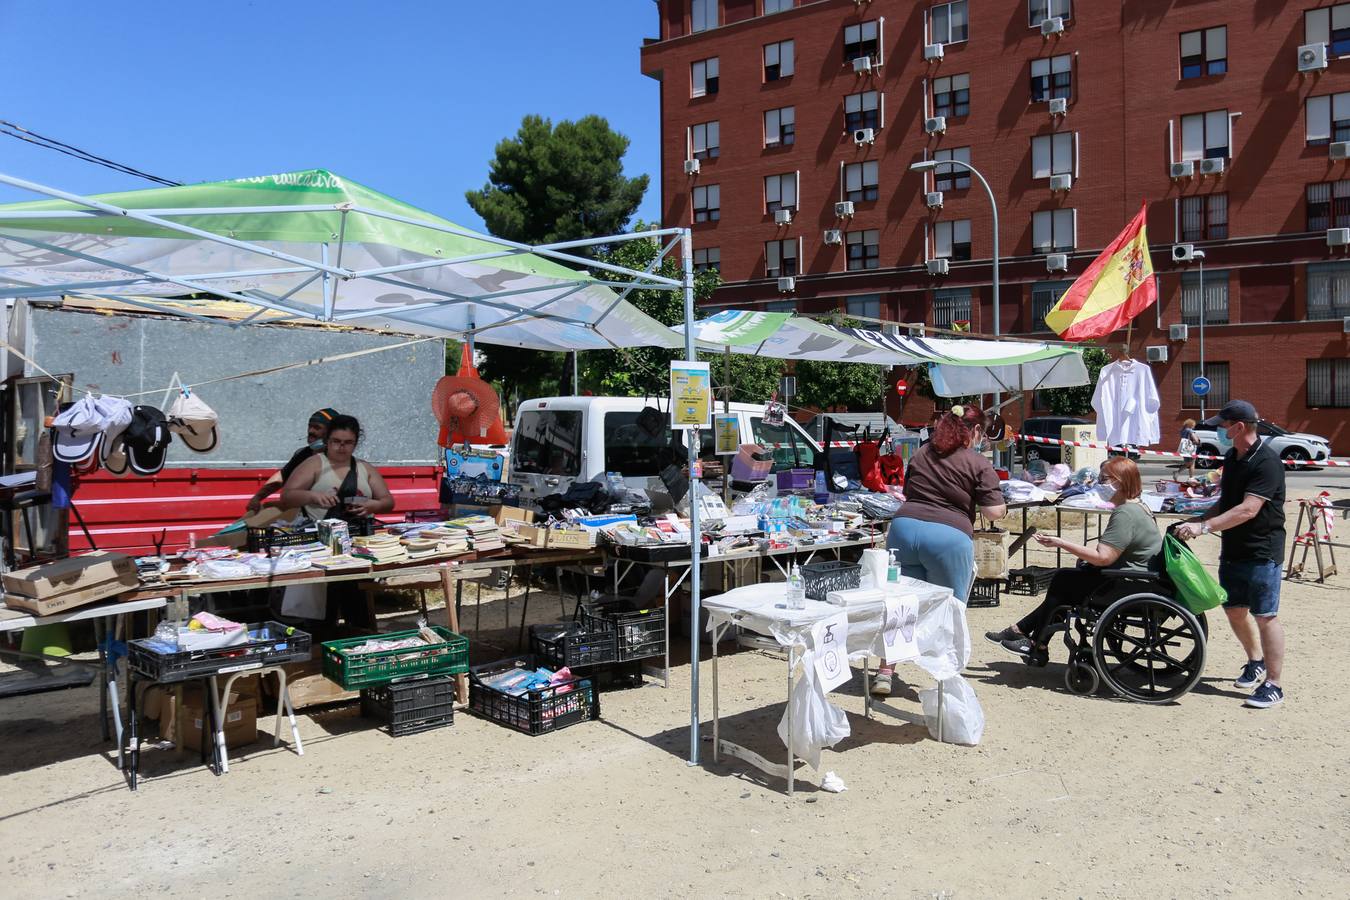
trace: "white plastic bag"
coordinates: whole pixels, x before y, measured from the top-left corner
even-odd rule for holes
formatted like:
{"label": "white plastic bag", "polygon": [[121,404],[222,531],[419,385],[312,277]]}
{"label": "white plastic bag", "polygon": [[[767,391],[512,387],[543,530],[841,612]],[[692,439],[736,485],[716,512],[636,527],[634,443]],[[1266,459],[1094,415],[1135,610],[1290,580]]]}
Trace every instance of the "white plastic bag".
{"label": "white plastic bag", "polygon": [[[795,684],[789,701],[792,717],[792,746],[794,754],[805,761],[814,769],[819,769],[821,752],[824,747],[831,747],[850,735],[851,729],[845,713],[829,702],[815,673],[813,660],[808,660]],[[789,746],[788,713],[786,709],[784,715],[778,726],[778,733],[785,747]]]}
{"label": "white plastic bag", "polygon": [[[943,693],[942,724],[942,741],[973,746],[981,740],[985,723],[983,711],[974,690],[965,679],[958,675],[940,682]],[[920,690],[919,694],[928,730],[934,738],[938,738],[938,688]]]}

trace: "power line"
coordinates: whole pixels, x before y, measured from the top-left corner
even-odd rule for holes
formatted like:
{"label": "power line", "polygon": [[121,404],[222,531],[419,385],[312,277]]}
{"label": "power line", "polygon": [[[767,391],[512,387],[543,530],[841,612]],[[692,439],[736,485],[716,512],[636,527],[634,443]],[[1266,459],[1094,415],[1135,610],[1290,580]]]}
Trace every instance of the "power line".
{"label": "power line", "polygon": [[31,144],[48,149],[125,174],[141,178],[166,186],[179,186],[183,183],[157,176],[93,153],[54,138],[43,135],[15,123],[0,119],[0,133]]}

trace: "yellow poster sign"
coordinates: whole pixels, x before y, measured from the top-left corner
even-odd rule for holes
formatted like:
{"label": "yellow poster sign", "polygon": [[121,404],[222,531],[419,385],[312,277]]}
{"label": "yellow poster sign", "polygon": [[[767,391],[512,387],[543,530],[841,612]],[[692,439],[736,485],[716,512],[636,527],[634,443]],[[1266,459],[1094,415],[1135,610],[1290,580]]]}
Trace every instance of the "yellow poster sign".
{"label": "yellow poster sign", "polygon": [[681,361],[672,361],[670,365],[671,427],[675,429],[694,429],[711,427],[711,416],[712,406],[710,372],[709,363]]}
{"label": "yellow poster sign", "polygon": [[739,417],[735,414],[718,414],[714,416],[715,455],[729,455],[736,454],[739,450],[740,437],[739,430]]}

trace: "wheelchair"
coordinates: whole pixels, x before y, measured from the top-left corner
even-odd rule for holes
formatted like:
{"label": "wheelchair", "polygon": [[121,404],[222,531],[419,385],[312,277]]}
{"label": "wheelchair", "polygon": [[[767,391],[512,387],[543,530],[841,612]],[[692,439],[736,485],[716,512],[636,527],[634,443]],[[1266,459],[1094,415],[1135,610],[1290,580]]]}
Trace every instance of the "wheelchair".
{"label": "wheelchair", "polygon": [[1204,613],[1196,615],[1175,598],[1172,586],[1164,573],[1131,569],[1103,569],[1106,582],[1082,602],[1057,608],[1044,628],[1033,638],[1036,645],[1026,663],[1040,668],[1048,664],[1048,646],[1055,634],[1061,632],[1070,657],[1063,681],[1070,692],[1082,695],[1094,694],[1103,682],[1114,694],[1134,702],[1157,704],[1168,703],[1188,693],[1200,679],[1204,669],[1208,628]]}

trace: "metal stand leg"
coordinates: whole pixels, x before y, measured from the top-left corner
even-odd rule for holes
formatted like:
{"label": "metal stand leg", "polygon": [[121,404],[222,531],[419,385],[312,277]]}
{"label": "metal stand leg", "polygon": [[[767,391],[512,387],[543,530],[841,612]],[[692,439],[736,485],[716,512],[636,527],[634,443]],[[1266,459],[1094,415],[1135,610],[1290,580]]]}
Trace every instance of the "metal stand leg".
{"label": "metal stand leg", "polygon": [[[205,687],[209,695],[209,706],[204,712],[204,719],[209,715],[212,726],[211,738],[213,742],[215,771],[218,776],[228,772],[228,758],[225,745],[224,730],[225,710],[218,694],[217,676],[210,676]],[[206,724],[204,720],[202,739],[203,747],[206,742]]]}
{"label": "metal stand leg", "polygon": [[[106,680],[110,670],[105,644],[107,632],[106,623],[100,618],[95,618],[94,627],[100,665]],[[115,679],[115,670],[114,670],[111,689],[100,692],[100,719],[102,739],[106,741],[110,738],[109,727],[109,705],[108,701],[109,693],[115,698],[116,694]]]}
{"label": "metal stand leg", "polygon": [[944,722],[944,691],[942,681],[938,681],[938,719],[937,738],[939,742],[943,742],[944,738],[943,730]]}
{"label": "metal stand leg", "polygon": [[872,698],[870,688],[870,654],[863,659],[863,684],[864,706],[864,718],[871,718],[872,712]]}
{"label": "metal stand leg", "polygon": [[713,707],[712,740],[713,745],[712,756],[714,763],[719,761],[720,742],[719,727],[720,723],[719,702],[718,657],[718,646],[721,636],[728,626],[724,625],[714,629],[711,654]]}
{"label": "metal stand leg", "polygon": [[787,726],[788,730],[787,765],[787,793],[790,798],[794,792],[795,758],[792,693],[793,685],[793,672],[796,656],[796,647],[789,647],[787,665]]}
{"label": "metal stand leg", "polygon": [[274,729],[274,746],[279,745],[280,735],[280,723],[283,705],[288,717],[296,754],[300,756],[304,754],[303,747],[298,728],[298,723],[289,694],[286,671],[279,667],[273,670],[279,681],[279,698],[276,725]]}
{"label": "metal stand leg", "polygon": [[129,786],[133,792],[137,789],[140,752],[139,745],[138,722],[139,717],[137,699],[136,681],[134,673],[129,673],[129,742],[128,753],[129,775]]}
{"label": "metal stand leg", "polygon": [[518,635],[517,647],[519,651],[524,645],[524,641],[526,625],[528,614],[528,602],[530,597],[532,577],[532,567],[527,566],[525,569],[525,589],[523,602],[522,619]]}

